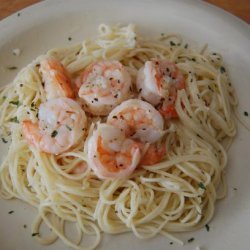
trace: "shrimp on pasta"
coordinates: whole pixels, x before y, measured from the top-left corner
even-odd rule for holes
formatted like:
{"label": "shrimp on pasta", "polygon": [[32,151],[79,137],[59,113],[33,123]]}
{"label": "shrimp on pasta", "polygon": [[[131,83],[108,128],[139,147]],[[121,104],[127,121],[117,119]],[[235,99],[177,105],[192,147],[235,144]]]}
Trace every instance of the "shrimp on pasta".
{"label": "shrimp on pasta", "polygon": [[147,101],[156,106],[162,115],[166,118],[174,118],[178,117],[177,113],[175,109],[175,103],[177,96],[178,90],[185,89],[185,80],[183,75],[174,63],[164,60],[154,59],[150,61],[146,61],[143,67],[139,70],[137,78],[137,88],[143,98]]}
{"label": "shrimp on pasta", "polygon": [[164,130],[164,121],[160,113],[150,104],[146,102],[142,101],[138,99],[131,99],[124,102],[115,108],[109,115],[107,119],[107,123],[111,124],[119,128],[125,132],[126,136],[139,140],[141,142],[152,143],[158,141],[162,137],[164,133],[163,128]]}
{"label": "shrimp on pasta", "polygon": [[115,107],[128,98],[130,90],[131,83],[131,79],[129,74],[125,67],[118,61],[98,61],[100,62],[95,62],[89,65],[76,80],[75,84],[79,89],[78,95],[84,101],[85,110],[94,115],[107,115]]}
{"label": "shrimp on pasta", "polygon": [[140,147],[139,143],[131,139],[126,138],[125,133],[118,128],[111,125],[105,124],[98,124],[97,129],[93,133],[93,134],[88,141],[87,145],[88,159],[88,164],[93,170],[98,177],[102,179],[113,178],[125,178],[129,176],[135,169],[139,163],[141,158],[141,154]]}
{"label": "shrimp on pasta", "polygon": [[44,82],[45,92],[46,92],[46,96],[48,100],[60,97],[63,97],[74,98],[74,91],[72,87],[71,80],[68,73],[64,67],[59,60],[54,57],[49,57],[43,58],[40,62],[40,68],[39,70],[42,76],[42,78]]}
{"label": "shrimp on pasta", "polygon": [[39,150],[48,153],[54,154],[58,154],[62,153],[66,151],[76,144],[79,140],[83,138],[85,132],[84,131],[87,125],[87,119],[85,113],[77,102],[69,98],[61,97],[46,102],[40,105],[39,110],[39,122],[35,123],[29,120],[24,120],[22,123],[22,128],[23,134],[28,143],[29,144],[35,146]]}

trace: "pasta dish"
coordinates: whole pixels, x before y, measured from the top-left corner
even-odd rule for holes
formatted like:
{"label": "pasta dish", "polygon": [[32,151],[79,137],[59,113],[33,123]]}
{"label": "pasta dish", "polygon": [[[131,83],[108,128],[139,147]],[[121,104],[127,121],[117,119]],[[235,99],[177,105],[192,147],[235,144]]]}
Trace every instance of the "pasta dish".
{"label": "pasta dish", "polygon": [[[216,200],[225,196],[226,188],[223,175],[227,162],[227,151],[236,133],[236,125],[231,111],[238,103],[222,57],[219,53],[209,52],[206,45],[200,49],[194,48],[183,40],[181,36],[176,34],[161,34],[158,39],[147,39],[136,33],[134,25],[122,26],[110,26],[102,24],[98,27],[99,35],[94,39],[88,39],[79,44],[65,48],[56,48],[39,57],[19,72],[12,83],[1,88],[0,93],[0,120],[2,141],[8,143],[8,151],[2,160],[0,171],[0,196],[5,199],[17,198],[37,208],[37,215],[32,226],[34,237],[42,244],[52,244],[58,237],[67,245],[76,249],[95,249],[100,242],[102,233],[117,234],[131,231],[137,238],[144,239],[161,234],[179,243],[184,244],[174,233],[196,230],[206,225],[212,219]],[[76,232],[73,238],[67,234],[65,228],[70,223],[75,225]],[[40,230],[43,223],[52,231],[46,237]],[[91,236],[92,242],[85,241],[85,236]]]}

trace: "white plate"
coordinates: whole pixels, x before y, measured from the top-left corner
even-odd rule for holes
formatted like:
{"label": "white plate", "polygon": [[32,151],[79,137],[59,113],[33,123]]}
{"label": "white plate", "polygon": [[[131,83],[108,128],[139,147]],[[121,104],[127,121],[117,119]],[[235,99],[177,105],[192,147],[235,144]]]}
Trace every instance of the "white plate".
{"label": "white plate", "polygon": [[[249,68],[250,62],[250,30],[247,24],[227,13],[201,1],[187,0],[183,1],[165,0],[160,1],[146,0],[142,1],[136,0],[127,1],[108,0],[104,1],[92,0],[55,0],[51,1],[45,1],[21,11],[19,16],[15,14],[0,22],[0,83],[5,84],[13,79],[16,72],[3,70],[7,66],[18,66],[19,70],[37,56],[56,46],[72,44],[97,33],[97,26],[101,23],[115,23],[119,22],[125,24],[132,22],[138,25],[139,30],[147,36],[158,35],[162,32],[176,32],[181,34],[187,39],[201,45],[208,43],[210,49],[216,50],[222,53],[230,71],[231,78],[240,99],[240,114],[245,110],[250,112],[250,72]],[[250,219],[250,175],[249,156],[250,132],[239,126],[239,131],[236,139],[229,153],[229,163],[227,168],[228,196],[217,204],[214,218],[210,224],[210,229],[208,233],[205,228],[194,232],[179,235],[184,240],[194,237],[194,242],[185,244],[183,250],[195,249],[196,246],[201,246],[205,249],[228,250],[236,249],[245,250],[250,249],[249,237]],[[45,247],[41,246],[31,237],[30,224],[35,214],[35,210],[19,201],[4,201],[0,200],[0,245],[2,250],[13,249],[46,249],[50,250],[57,249],[68,249],[58,240],[54,245]],[[107,249],[137,249],[182,249],[177,244],[169,245],[169,240],[161,236],[145,241],[139,240],[130,234],[114,236],[105,236],[100,248]],[[11,51],[15,48],[19,48],[23,51],[20,57],[13,56]],[[24,229],[23,224],[28,224],[28,228]],[[11,210],[15,210],[13,214],[7,214]],[[234,191],[233,187],[237,187],[238,191]],[[69,35],[73,40],[68,41]]]}

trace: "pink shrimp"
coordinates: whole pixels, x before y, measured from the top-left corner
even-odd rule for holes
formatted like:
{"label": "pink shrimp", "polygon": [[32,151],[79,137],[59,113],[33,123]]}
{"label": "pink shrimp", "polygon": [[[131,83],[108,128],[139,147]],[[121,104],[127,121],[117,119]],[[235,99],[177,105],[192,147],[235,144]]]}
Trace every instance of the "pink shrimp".
{"label": "pink shrimp", "polygon": [[69,75],[64,67],[61,63],[60,61],[53,57],[47,57],[43,59],[42,59],[40,63],[40,70],[45,86],[46,95],[48,100],[60,97],[63,97],[74,98],[74,92]]}
{"label": "pink shrimp", "polygon": [[78,93],[80,98],[84,101],[85,105],[85,109],[89,112],[95,115],[107,115],[112,109],[123,101],[127,99],[129,95],[129,91],[131,84],[131,79],[129,74],[125,67],[121,63],[117,61],[98,61],[100,62],[95,62],[89,65],[77,79],[74,84],[80,88]]}
{"label": "pink shrimp", "polygon": [[166,60],[161,60],[155,59],[151,61],[147,61],[143,67],[139,70],[137,80],[137,88],[143,98],[152,104],[156,106],[160,113],[166,118],[174,118],[178,117],[175,107],[175,103],[177,96],[178,90],[185,89],[185,80],[183,75],[174,63],[170,62]]}
{"label": "pink shrimp", "polygon": [[71,99],[67,98],[57,98],[46,102],[40,105],[39,110],[39,122],[34,124],[31,120],[26,120],[22,122],[22,128],[23,134],[25,138],[29,144],[35,146],[39,150],[48,153],[54,154],[58,154],[62,153],[66,151],[76,144],[84,135],[84,131],[87,125],[87,119],[85,114],[78,103]]}
{"label": "pink shrimp", "polygon": [[93,170],[98,177],[102,179],[117,178],[125,178],[132,174],[135,169],[140,162],[141,156],[140,145],[136,141],[126,138],[124,133],[117,128],[111,125],[105,124],[99,124],[97,128],[89,140],[87,144],[88,160],[88,164]]}
{"label": "pink shrimp", "polygon": [[130,137],[139,141],[144,142],[153,143],[157,141],[162,137],[164,133],[163,128],[164,130],[164,121],[160,113],[150,104],[144,101],[136,99],[131,99],[124,102],[115,108],[109,115],[107,119],[107,123],[115,126],[119,128],[125,132],[126,136]]}
{"label": "pink shrimp", "polygon": [[140,165],[153,165],[160,162],[166,154],[166,144],[164,143],[153,143],[155,144],[151,144],[144,155],[143,156],[140,162]]}

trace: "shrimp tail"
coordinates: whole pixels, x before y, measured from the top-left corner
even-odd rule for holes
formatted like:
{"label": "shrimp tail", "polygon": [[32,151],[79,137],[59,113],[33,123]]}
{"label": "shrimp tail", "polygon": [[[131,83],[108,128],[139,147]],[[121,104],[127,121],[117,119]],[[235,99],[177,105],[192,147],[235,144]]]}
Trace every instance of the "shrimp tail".
{"label": "shrimp tail", "polygon": [[24,120],[22,123],[22,129],[23,135],[25,138],[29,143],[37,148],[41,147],[40,146],[40,143],[42,136],[41,136],[38,123],[33,123],[32,121],[28,120]]}

